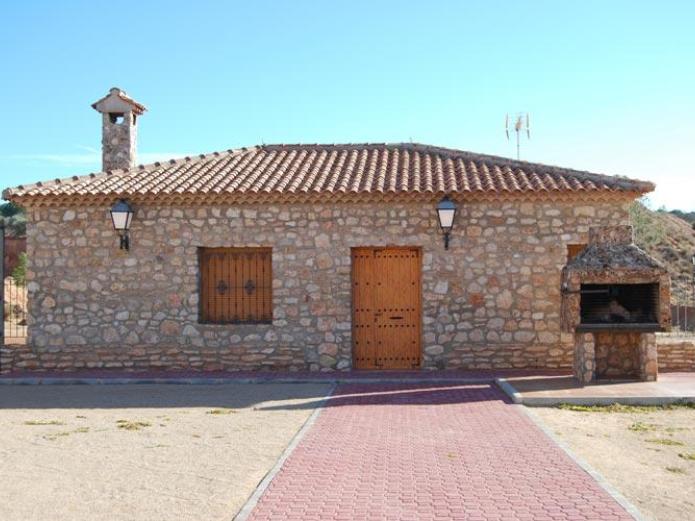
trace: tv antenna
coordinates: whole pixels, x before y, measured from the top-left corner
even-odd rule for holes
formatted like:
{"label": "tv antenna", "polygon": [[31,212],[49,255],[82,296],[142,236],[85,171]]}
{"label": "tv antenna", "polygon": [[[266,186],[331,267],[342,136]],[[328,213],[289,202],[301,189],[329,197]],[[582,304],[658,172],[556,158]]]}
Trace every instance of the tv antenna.
{"label": "tv antenna", "polygon": [[[527,139],[530,139],[530,122],[528,113],[518,113],[513,116],[514,120],[512,131],[516,134],[517,161],[520,159],[520,146],[521,136],[525,131]],[[510,116],[508,112],[505,118],[505,130],[507,139],[510,140]]]}

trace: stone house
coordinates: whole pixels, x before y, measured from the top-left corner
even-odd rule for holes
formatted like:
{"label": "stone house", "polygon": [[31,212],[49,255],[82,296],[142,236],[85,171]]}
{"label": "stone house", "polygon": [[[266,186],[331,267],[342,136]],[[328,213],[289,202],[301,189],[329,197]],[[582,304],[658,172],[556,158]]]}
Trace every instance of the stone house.
{"label": "stone house", "polygon": [[[651,183],[420,144],[262,145],[136,166],[136,126],[146,108],[115,88],[92,106],[102,114],[104,172],[6,189],[2,197],[25,206],[28,218],[29,294],[28,344],[3,353],[3,369],[74,370],[84,368],[230,370],[343,370],[353,368],[571,368],[573,361],[573,335],[561,330],[561,269],[586,241],[591,226],[628,224],[630,203],[655,187]],[[121,248],[109,212],[120,199],[134,209],[127,250]],[[456,215],[445,246],[436,206],[445,196],[456,205]]]}

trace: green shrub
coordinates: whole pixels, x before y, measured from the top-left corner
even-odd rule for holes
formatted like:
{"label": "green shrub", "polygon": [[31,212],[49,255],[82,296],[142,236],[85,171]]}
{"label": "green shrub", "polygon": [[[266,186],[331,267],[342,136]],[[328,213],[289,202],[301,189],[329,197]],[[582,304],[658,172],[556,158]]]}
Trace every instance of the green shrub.
{"label": "green shrub", "polygon": [[659,220],[654,218],[651,211],[645,206],[645,202],[641,201],[637,201],[630,206],[630,219],[634,229],[634,239],[636,244],[644,249],[648,249],[661,243],[665,238],[665,231],[663,225]]}
{"label": "green shrub", "polygon": [[25,286],[26,282],[27,258],[27,253],[23,252],[19,254],[19,262],[13,271],[11,275],[14,281],[17,286]]}

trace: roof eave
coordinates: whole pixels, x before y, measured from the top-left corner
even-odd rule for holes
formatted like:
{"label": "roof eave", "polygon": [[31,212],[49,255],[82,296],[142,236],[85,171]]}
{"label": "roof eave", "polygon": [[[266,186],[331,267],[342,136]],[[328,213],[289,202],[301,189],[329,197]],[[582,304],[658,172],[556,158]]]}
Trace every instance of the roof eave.
{"label": "roof eave", "polygon": [[429,192],[410,192],[366,193],[352,192],[330,193],[326,192],[308,193],[292,193],[288,194],[263,192],[194,194],[190,193],[167,193],[153,194],[114,192],[106,194],[74,195],[48,195],[42,194],[22,195],[11,193],[5,190],[2,197],[22,206],[37,207],[107,206],[124,197],[136,204],[158,206],[190,206],[240,204],[300,204],[329,202],[336,203],[403,202],[405,203],[436,201],[445,194],[460,202],[526,201],[584,202],[601,201],[615,201],[630,202],[644,194],[640,191],[617,191],[599,190],[588,192],[571,192],[567,191],[545,192],[517,192],[455,191],[437,190]]}

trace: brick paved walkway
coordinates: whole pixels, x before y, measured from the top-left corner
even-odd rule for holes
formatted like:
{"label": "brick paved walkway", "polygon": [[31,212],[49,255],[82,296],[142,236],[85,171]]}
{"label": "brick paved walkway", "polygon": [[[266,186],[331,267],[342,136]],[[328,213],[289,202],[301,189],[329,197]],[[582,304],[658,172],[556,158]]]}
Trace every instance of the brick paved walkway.
{"label": "brick paved walkway", "polygon": [[419,521],[455,519],[473,521],[510,520],[559,521],[611,521],[632,519],[623,508],[524,415],[508,402],[502,393],[491,385],[401,384],[350,384],[340,385],[315,423],[275,477],[251,514],[251,520],[415,520]]}

